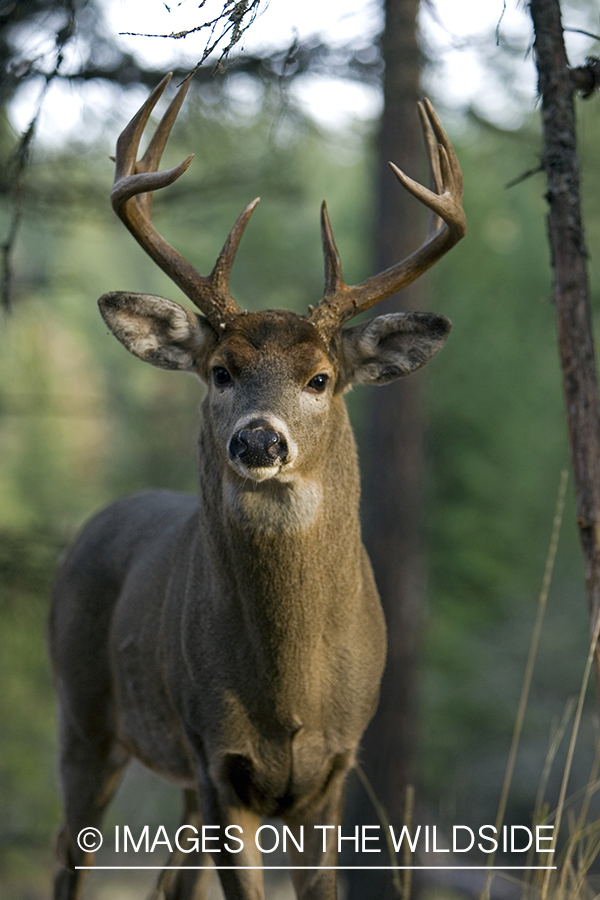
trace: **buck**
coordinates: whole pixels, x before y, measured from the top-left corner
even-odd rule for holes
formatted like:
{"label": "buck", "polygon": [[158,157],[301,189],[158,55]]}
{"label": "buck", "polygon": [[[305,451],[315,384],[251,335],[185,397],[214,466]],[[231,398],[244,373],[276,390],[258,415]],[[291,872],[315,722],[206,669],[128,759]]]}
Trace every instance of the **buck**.
{"label": "buck", "polygon": [[[183,824],[220,826],[210,834],[243,836],[242,843],[226,839],[214,855],[226,900],[259,900],[263,895],[261,857],[253,838],[263,816],[280,817],[298,843],[288,842],[291,877],[300,900],[336,898],[337,841],[329,839],[323,850],[323,827],[341,823],[344,782],[376,704],[385,657],[385,624],[370,564],[360,538],[358,457],[342,394],[354,383],[383,384],[420,368],[444,344],[452,324],[443,316],[425,312],[398,312],[343,329],[345,322],[413,281],[465,235],[461,170],[448,137],[427,100],[419,108],[436,190],[426,189],[392,166],[401,184],[431,210],[433,224],[423,245],[404,261],[354,287],[345,284],[325,204],[321,216],[326,281],[323,299],[304,316],[281,310],[244,312],[229,295],[229,276],[240,239],[257,201],[248,205],[234,225],[209,277],[201,275],[158,234],[151,221],[152,192],[174,182],[189,166],[192,156],[169,171],[158,171],[161,156],[190,81],[183,84],[157,128],[144,156],[137,161],[139,142],[153,108],[167,86],[169,75],[152,93],[118,139],[112,205],[142,247],[196,305],[201,315],[161,297],[119,292],[104,294],[98,302],[107,326],[131,353],[158,367],[194,372],[206,385],[198,445],[199,497],[168,491],[148,491],[122,499],[99,513],[83,530],[63,562],[55,584],[50,624],[50,645],[59,702],[60,767],[65,819],[58,838],[55,899],[72,900],[79,895],[83,870],[94,856],[76,841],[82,829],[99,826],[126,763],[133,757],[183,789]],[[198,849],[177,857],[178,868],[162,872],[155,896],[181,900],[205,897],[212,859]]]}

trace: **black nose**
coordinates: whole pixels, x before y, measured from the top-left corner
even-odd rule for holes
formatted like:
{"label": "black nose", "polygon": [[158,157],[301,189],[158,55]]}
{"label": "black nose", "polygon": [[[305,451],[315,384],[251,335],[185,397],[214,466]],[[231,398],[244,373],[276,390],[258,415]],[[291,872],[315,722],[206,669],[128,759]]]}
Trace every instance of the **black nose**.
{"label": "black nose", "polygon": [[239,431],[232,437],[229,446],[229,454],[231,459],[238,459],[250,467],[261,467],[272,466],[285,461],[288,452],[286,442],[281,434],[264,428],[247,428]]}

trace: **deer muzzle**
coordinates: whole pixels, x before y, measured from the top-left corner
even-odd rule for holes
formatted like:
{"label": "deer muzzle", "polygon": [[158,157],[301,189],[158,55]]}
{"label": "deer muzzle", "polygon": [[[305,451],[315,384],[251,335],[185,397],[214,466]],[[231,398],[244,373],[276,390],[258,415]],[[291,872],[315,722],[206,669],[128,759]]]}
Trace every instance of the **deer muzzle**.
{"label": "deer muzzle", "polygon": [[282,434],[261,425],[253,427],[246,427],[236,432],[231,438],[228,450],[231,461],[237,461],[250,468],[262,468],[282,465],[288,457],[288,447],[286,439]]}

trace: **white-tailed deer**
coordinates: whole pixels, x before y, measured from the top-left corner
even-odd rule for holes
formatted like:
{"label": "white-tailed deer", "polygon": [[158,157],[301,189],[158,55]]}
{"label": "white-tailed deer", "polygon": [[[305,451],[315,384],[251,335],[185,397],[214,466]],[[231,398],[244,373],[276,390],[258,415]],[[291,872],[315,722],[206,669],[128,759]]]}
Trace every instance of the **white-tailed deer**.
{"label": "white-tailed deer", "polygon": [[[414,280],[465,235],[461,172],[455,153],[431,105],[426,100],[419,108],[437,192],[423,187],[392,166],[401,183],[434,213],[432,232],[421,248],[400,263],[357,286],[346,286],[324,203],[321,211],[326,294],[304,317],[283,310],[243,312],[230,297],[228,281],[238,244],[257,201],[250,204],[237,220],[210,276],[202,276],[158,234],[151,222],[152,192],[175,181],[187,169],[192,157],[167,172],[156,169],[189,83],[185,82],[162,119],[142,160],[136,160],[142,131],[168,82],[165,78],[118,138],[113,208],[145,250],[199,308],[202,316],[160,297],[119,292],[106,294],[98,301],[106,324],[131,353],[159,367],[192,371],[207,385],[199,436],[199,497],[168,491],[149,491],[123,499],[98,514],[83,530],[62,565],[56,581],[50,624],[50,644],[60,708],[60,765],[66,820],[59,837],[55,898],[69,900],[78,896],[83,866],[93,861],[76,843],[81,828],[98,827],[126,763],[133,756],[184,790],[184,822],[195,822],[243,829],[243,846],[223,839],[215,856],[226,900],[259,900],[263,895],[260,857],[253,838],[262,816],[279,816],[297,838],[304,832],[304,851],[288,848],[297,897],[329,900],[336,897],[336,839],[323,851],[323,831],[313,826],[340,824],[344,781],[376,704],[385,655],[385,625],[368,558],[360,539],[358,457],[342,394],[353,383],[383,384],[420,368],[443,344],[452,325],[443,315],[412,312],[381,316],[349,329],[343,323]],[[157,896],[180,900],[205,897],[207,878],[189,869],[162,874]],[[209,866],[210,857],[197,851],[183,859],[185,866]]]}

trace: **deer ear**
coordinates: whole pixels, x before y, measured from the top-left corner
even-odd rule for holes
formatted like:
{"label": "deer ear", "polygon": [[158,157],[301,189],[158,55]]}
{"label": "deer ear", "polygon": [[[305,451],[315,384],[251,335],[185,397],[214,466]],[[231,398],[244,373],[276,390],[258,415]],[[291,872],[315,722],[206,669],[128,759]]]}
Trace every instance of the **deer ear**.
{"label": "deer ear", "polygon": [[403,312],[379,316],[364,323],[341,331],[344,380],[346,386],[355,383],[384,384],[411,373],[425,364],[445,343],[451,328],[451,321],[444,316],[432,313]]}
{"label": "deer ear", "polygon": [[173,301],[158,296],[123,292],[114,292],[102,295],[98,302],[102,317],[112,332],[132,354],[158,367],[169,369],[192,370],[196,367],[200,355],[217,342],[216,334],[207,320]]}

